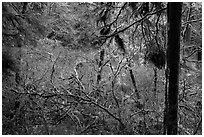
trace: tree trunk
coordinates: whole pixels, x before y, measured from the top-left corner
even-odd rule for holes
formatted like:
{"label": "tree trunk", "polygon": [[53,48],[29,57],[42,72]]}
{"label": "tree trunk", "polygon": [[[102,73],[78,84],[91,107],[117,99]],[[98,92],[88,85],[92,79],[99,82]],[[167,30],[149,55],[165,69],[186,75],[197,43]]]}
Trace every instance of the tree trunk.
{"label": "tree trunk", "polygon": [[181,17],[182,7],[182,3],[175,2],[172,2],[168,3],[167,11],[168,23],[168,42],[167,55],[167,59],[168,79],[169,77],[168,84],[168,94],[167,101],[168,106],[166,106],[168,109],[166,114],[167,116],[167,125],[166,130],[167,134],[172,135],[173,133],[173,135],[177,134],[177,132],[178,124],[177,126],[178,120],[177,114],[178,112],[178,100],[179,80],[179,72],[180,52],[180,41],[181,21]]}
{"label": "tree trunk", "polygon": [[105,51],[103,48],[100,52],[100,53],[99,57],[100,55],[98,67],[99,69],[97,76],[97,84],[99,84],[101,80],[101,75],[103,66],[102,68],[102,66],[104,58],[105,52]]}
{"label": "tree trunk", "polygon": [[156,100],[157,102],[157,68],[155,67],[153,68],[154,72],[154,84],[153,95],[154,103],[157,104]]}
{"label": "tree trunk", "polygon": [[133,70],[131,69],[129,69],[130,76],[133,84],[134,90],[135,95],[136,93],[137,99],[140,99],[139,93],[137,88],[135,78],[133,72]]}

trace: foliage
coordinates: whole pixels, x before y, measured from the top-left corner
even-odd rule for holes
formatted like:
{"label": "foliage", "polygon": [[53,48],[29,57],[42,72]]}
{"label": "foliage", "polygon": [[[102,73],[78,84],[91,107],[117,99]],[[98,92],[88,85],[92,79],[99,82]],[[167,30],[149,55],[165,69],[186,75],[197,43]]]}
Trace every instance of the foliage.
{"label": "foliage", "polygon": [[[7,2],[2,4],[2,104],[2,134],[27,134],[31,135],[58,134],[71,134],[94,135],[103,134],[107,135],[118,134],[162,134],[163,130],[163,116],[165,96],[165,84],[166,80],[164,67],[165,63],[167,30],[166,13],[166,3],[148,2],[125,2],[73,3],[63,2],[57,3],[51,2],[47,3],[39,2],[17,3]],[[184,3],[183,10],[182,25],[181,58],[179,102],[179,134],[201,134],[202,123],[201,120],[202,105],[201,74],[201,64],[202,60],[196,56],[202,50],[201,7],[201,3]]]}

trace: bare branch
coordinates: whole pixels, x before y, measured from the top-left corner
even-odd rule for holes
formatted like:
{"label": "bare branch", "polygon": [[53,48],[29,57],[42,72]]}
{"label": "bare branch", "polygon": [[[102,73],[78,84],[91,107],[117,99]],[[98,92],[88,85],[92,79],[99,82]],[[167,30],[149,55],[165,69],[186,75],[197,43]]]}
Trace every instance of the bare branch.
{"label": "bare branch", "polygon": [[145,16],[138,20],[134,22],[128,26],[112,34],[108,36],[101,36],[102,38],[106,37],[104,38],[109,38],[114,36],[120,33],[125,31],[137,23],[140,23],[141,22],[146,18],[151,15],[153,15],[163,11],[167,9],[168,8],[163,8],[159,10],[152,13],[149,13],[145,15]]}
{"label": "bare branch", "polygon": [[202,18],[200,19],[194,20],[190,20],[183,23],[181,24],[184,25],[193,23],[202,22]]}

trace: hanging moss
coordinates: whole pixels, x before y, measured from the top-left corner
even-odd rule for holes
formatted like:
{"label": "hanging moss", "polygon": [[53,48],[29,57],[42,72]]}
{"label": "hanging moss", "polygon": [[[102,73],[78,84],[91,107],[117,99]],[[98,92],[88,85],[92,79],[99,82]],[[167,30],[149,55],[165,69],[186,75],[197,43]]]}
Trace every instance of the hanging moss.
{"label": "hanging moss", "polygon": [[166,56],[164,50],[161,48],[151,46],[154,48],[148,48],[145,55],[145,60],[150,62],[154,64],[158,69],[161,69],[165,67],[166,60]]}
{"label": "hanging moss", "polygon": [[119,35],[116,35],[115,38],[115,42],[117,43],[118,47],[123,53],[124,55],[126,52],[125,47],[122,37],[121,39]]}

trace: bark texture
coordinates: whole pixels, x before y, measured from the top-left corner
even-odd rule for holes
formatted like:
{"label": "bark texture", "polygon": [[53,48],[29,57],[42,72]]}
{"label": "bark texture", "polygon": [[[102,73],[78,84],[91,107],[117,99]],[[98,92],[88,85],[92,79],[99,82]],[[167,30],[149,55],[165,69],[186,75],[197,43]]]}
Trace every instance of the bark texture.
{"label": "bark texture", "polygon": [[182,7],[182,3],[178,2],[171,2],[169,3],[168,4],[167,14],[168,20],[168,42],[167,55],[167,59],[168,79],[169,77],[168,84],[168,107],[167,114],[167,128],[166,130],[168,135],[173,135],[177,134],[178,124],[178,115],[177,117],[178,109],[178,101],[179,81],[179,72],[180,52],[180,42],[181,22],[181,17]]}

